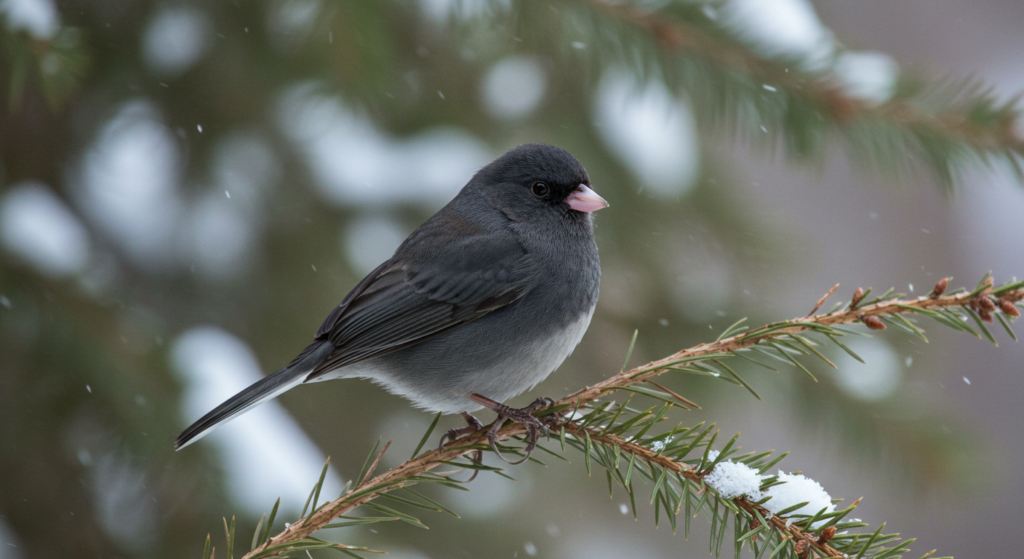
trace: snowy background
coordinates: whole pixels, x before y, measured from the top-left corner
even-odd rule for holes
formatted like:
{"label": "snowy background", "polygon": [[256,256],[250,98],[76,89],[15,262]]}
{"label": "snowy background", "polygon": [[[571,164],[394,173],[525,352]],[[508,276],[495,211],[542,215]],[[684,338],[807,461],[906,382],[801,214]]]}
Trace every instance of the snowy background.
{"label": "snowy background", "polygon": [[[0,1],[5,26],[51,40],[63,25],[81,28],[93,49],[90,78],[67,108],[52,112],[38,95],[0,117],[0,501],[0,558],[199,555],[206,532],[218,533],[220,517],[237,514],[246,534],[280,495],[286,519],[296,515],[328,454],[333,464],[325,491],[334,495],[356,473],[377,437],[396,439],[384,465],[395,465],[410,454],[432,418],[364,381],[332,382],[299,389],[233,422],[181,453],[170,450],[175,433],[226,397],[292,358],[337,301],[486,162],[517,143],[544,140],[575,152],[611,207],[596,216],[604,273],[598,313],[584,342],[563,368],[522,400],[565,393],[617,371],[635,328],[641,331],[633,364],[708,340],[743,315],[756,323],[802,315],[836,281],[844,298],[858,286],[926,293],[942,275],[971,286],[990,268],[999,282],[1024,274],[1024,188],[1001,174],[976,174],[958,196],[946,199],[926,176],[900,181],[859,168],[836,149],[820,168],[799,166],[697,128],[690,104],[657,81],[640,83],[620,67],[583,77],[546,54],[548,37],[447,37],[448,18],[474,18],[474,5],[435,0],[401,4],[389,24],[397,39],[386,48],[366,42],[384,15],[368,16],[349,6],[329,11],[317,0],[280,0],[243,8],[207,8],[185,2],[142,3],[130,10],[104,2]],[[932,342],[928,348],[892,332],[854,346],[869,364],[843,360],[814,387],[798,372],[756,374],[749,379],[765,400],[710,380],[672,379],[672,387],[704,406],[681,421],[717,421],[724,435],[742,431],[744,449],[792,451],[779,467],[814,478],[832,497],[865,498],[856,516],[919,540],[914,552],[971,557],[1012,555],[1023,492],[1024,348],[1001,336],[1001,348],[926,323]],[[887,98],[898,70],[981,77],[1004,98],[1024,90],[1024,4],[1013,0],[913,0],[878,2],[731,0],[707,9],[769,53],[794,57],[809,68],[830,68],[847,93],[877,103]],[[430,532],[394,524],[331,534],[347,543],[383,548],[398,557],[537,557],[703,556],[705,526],[699,521],[690,542],[653,524],[651,511],[641,507],[640,523],[626,517],[625,493],[608,500],[603,475],[588,479],[579,461],[513,468],[518,483],[485,474],[464,492],[442,494],[463,519],[427,515]],[[562,48],[583,51],[592,45],[574,40]]]}

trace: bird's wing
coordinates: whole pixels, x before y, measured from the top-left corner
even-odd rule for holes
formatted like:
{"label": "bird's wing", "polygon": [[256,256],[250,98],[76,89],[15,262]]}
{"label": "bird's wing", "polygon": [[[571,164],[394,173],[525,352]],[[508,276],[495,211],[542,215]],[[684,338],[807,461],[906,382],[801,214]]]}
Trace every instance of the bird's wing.
{"label": "bird's wing", "polygon": [[407,347],[469,322],[519,299],[535,284],[537,273],[536,265],[520,244],[506,234],[473,234],[429,245],[444,247],[439,250],[399,251],[394,258],[383,264],[363,280],[328,317],[318,331],[318,341],[331,340],[335,350],[307,377],[309,381],[337,368]]}

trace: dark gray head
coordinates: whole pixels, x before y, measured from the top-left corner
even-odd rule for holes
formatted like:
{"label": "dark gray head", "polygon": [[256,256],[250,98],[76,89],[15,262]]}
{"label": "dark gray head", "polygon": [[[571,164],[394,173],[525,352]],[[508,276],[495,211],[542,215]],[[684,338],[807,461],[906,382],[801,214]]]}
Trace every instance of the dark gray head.
{"label": "dark gray head", "polygon": [[557,147],[544,144],[525,144],[512,149],[479,171],[468,184],[469,188],[478,189],[511,219],[519,222],[538,218],[543,215],[568,217],[573,220],[586,218],[588,213],[607,206],[606,202],[591,189],[589,176],[580,162],[568,152]]}

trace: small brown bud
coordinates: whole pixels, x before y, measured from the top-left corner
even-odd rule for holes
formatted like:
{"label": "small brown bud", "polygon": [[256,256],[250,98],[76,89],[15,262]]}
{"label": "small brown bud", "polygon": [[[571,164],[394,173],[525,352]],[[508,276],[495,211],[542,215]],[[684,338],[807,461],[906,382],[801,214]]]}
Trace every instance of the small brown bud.
{"label": "small brown bud", "polygon": [[864,292],[862,288],[858,287],[856,291],[855,291],[851,300],[850,307],[852,309],[856,308],[860,302],[864,295]]}
{"label": "small brown bud", "polygon": [[675,25],[659,24],[655,24],[653,30],[656,37],[663,46],[674,49],[681,47],[684,43],[682,35]]}
{"label": "small brown bud", "polygon": [[836,121],[843,122],[848,120],[857,114],[858,110],[857,102],[852,99],[839,88],[831,88],[825,91],[825,96],[824,100],[827,107]]}
{"label": "small brown bud", "polygon": [[988,323],[993,323],[994,321],[991,313],[983,309],[978,311],[979,317],[984,321]]}
{"label": "small brown bud", "polygon": [[[750,529],[752,530],[756,529],[761,526],[761,523],[755,518],[750,520]],[[755,542],[757,541],[757,534],[754,534],[751,538],[752,541]]]}
{"label": "small brown bud", "polygon": [[755,518],[750,521],[750,529],[755,529],[761,526],[761,525],[760,521]]}
{"label": "small brown bud", "polygon": [[798,559],[806,559],[809,555],[810,548],[810,544],[805,540],[798,540],[794,546]]}
{"label": "small brown bud", "polygon": [[819,544],[823,545],[830,541],[836,534],[836,530],[835,526],[830,526],[821,531],[818,541]]}
{"label": "small brown bud", "polygon": [[977,299],[978,307],[982,310],[989,313],[995,312],[997,307],[990,297],[986,296],[981,296]]}
{"label": "small brown bud", "polygon": [[948,286],[948,278],[944,277],[938,281],[935,285],[931,294],[931,298],[936,298],[940,296],[944,293]]}
{"label": "small brown bud", "polygon": [[861,315],[860,318],[864,324],[873,330],[885,330],[886,326],[882,320],[875,316],[865,315]]}
{"label": "small brown bud", "polygon": [[981,295],[988,295],[992,291],[994,283],[993,279],[990,277],[983,282],[984,288],[981,292]]}
{"label": "small brown bud", "polygon": [[1016,318],[1022,316],[1019,310],[1014,303],[1008,300],[1002,299],[998,301],[1000,308],[1005,315]]}

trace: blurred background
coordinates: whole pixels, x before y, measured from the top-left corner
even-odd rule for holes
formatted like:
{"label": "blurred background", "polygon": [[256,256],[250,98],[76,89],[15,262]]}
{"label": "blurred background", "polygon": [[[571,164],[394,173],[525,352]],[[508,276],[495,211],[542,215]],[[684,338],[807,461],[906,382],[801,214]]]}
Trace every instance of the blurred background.
{"label": "blurred background", "polygon": [[[601,299],[587,337],[563,367],[515,404],[564,394],[618,372],[634,330],[640,330],[633,365],[709,340],[743,316],[753,325],[805,314],[835,282],[844,300],[859,286],[924,294],[944,275],[972,287],[990,269],[999,283],[1024,274],[1024,190],[1011,173],[938,158],[910,172],[885,170],[884,161],[918,153],[899,143],[856,156],[856,118],[771,119],[771,101],[821,82],[856,110],[888,105],[912,75],[929,91],[945,78],[976,77],[1003,101],[1024,90],[1024,4],[1014,0],[641,2],[638,9],[595,2],[518,2],[266,0],[212,3],[181,0],[0,0],[0,557],[200,557],[207,532],[223,547],[221,518],[237,515],[241,542],[281,496],[276,532],[296,515],[329,455],[328,497],[354,476],[377,438],[396,439],[384,465],[406,460],[433,418],[366,381],[340,381],[297,388],[180,452],[172,451],[176,433],[226,397],[293,358],[340,299],[489,160],[521,142],[551,142],[576,154],[611,207],[596,214],[603,272]],[[840,359],[838,372],[811,363],[819,384],[794,371],[751,370],[747,377],[764,401],[733,385],[696,378],[665,378],[666,385],[704,406],[675,420],[717,422],[726,438],[739,431],[744,449],[792,451],[779,467],[815,478],[836,498],[863,499],[858,516],[918,540],[913,551],[970,557],[1015,555],[1023,489],[1024,351],[997,328],[1000,348],[927,322],[929,346],[894,331],[852,342],[868,365]],[[387,551],[398,558],[705,556],[707,525],[701,517],[687,542],[641,506],[638,523],[629,517],[622,491],[609,500],[603,475],[588,477],[579,455],[570,463],[511,467],[516,482],[485,474],[462,491],[434,495],[463,516],[425,515],[429,532],[400,523],[331,531],[325,537]],[[630,19],[649,12],[715,39],[673,62],[677,37]],[[716,43],[771,61],[793,80],[761,83],[757,65],[723,70]],[[795,148],[784,140],[820,120],[832,131]],[[430,444],[446,429],[461,425],[460,417],[444,417]]]}

